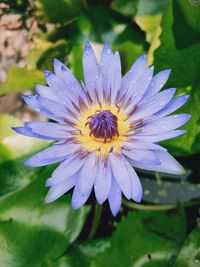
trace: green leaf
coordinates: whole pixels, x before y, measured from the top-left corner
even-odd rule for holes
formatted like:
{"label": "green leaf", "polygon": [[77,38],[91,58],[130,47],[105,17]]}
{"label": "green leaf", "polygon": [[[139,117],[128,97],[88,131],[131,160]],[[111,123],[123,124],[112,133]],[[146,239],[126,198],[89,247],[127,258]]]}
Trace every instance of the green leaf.
{"label": "green leaf", "polygon": [[28,89],[32,89],[34,85],[35,82],[40,83],[44,83],[43,73],[39,71],[22,68],[14,67],[12,67],[8,69],[7,79],[6,80],[3,84],[0,89],[0,95],[2,95],[15,92],[21,92]]}
{"label": "green leaf", "polygon": [[1,130],[0,135],[0,185],[1,183],[0,192],[0,196],[8,193],[26,185],[32,180],[33,174],[36,170],[29,168],[29,171],[27,172],[28,168],[24,166],[23,161],[37,151],[47,147],[50,142],[23,136],[13,131],[11,127],[15,126],[19,126],[23,123],[11,115],[6,114],[2,114],[0,117],[0,126]]}
{"label": "green leaf", "polygon": [[137,8],[137,12],[135,17],[134,18],[135,21],[139,26],[146,34],[146,39],[150,44],[155,34],[157,28],[160,23],[164,9],[165,9],[167,4],[170,0],[159,0],[161,1],[153,0],[139,0]]}
{"label": "green leaf", "polygon": [[147,212],[135,211],[130,213],[125,217],[122,220],[117,226],[117,228],[111,239],[111,246],[96,258],[91,265],[91,267],[109,266],[110,267],[119,267],[123,266],[130,267],[134,266],[147,267],[159,266],[160,267],[170,266],[170,263],[177,254],[184,239],[186,232],[186,221],[185,216],[182,210],[180,210],[173,213],[161,212]]}
{"label": "green leaf", "polygon": [[40,23],[52,22],[50,23],[64,23],[70,21],[80,15],[81,12],[83,8],[83,1],[81,0],[61,0],[57,1],[51,0],[36,0],[35,2],[36,12],[35,10],[36,16]]}
{"label": "green leaf", "polygon": [[[161,24],[160,46],[154,51],[154,63],[157,71],[164,69],[172,69],[171,75],[167,85],[169,87],[175,87],[179,88],[178,94],[189,93],[191,97],[187,104],[181,109],[181,112],[192,114],[192,119],[183,128],[189,131],[183,136],[171,141],[165,142],[173,154],[178,155],[184,155],[199,152],[200,148],[199,144],[200,128],[198,122],[200,118],[200,109],[199,105],[200,97],[199,68],[200,70],[200,24],[199,20],[200,14],[200,5],[198,6],[193,5],[187,0],[176,0],[170,2],[163,17]],[[154,41],[151,45],[155,45]]]}
{"label": "green leaf", "polygon": [[132,18],[136,13],[137,11],[137,7],[139,0],[114,0],[113,2],[112,0],[111,7],[112,9],[120,13],[125,16]]}
{"label": "green leaf", "polygon": [[161,45],[159,47],[155,52],[155,59],[154,63],[157,71],[164,69],[172,69],[172,73],[168,85],[171,86],[177,86],[182,87],[186,86],[193,85],[198,82],[200,63],[200,25],[199,21],[200,13],[200,6],[195,6],[191,4],[188,0],[175,0],[170,3],[164,14],[161,24],[162,32],[160,36]]}
{"label": "green leaf", "polygon": [[173,266],[174,267],[195,267],[199,266],[200,262],[200,226],[198,225],[196,229],[192,231],[192,233],[187,237],[179,254]]}
{"label": "green leaf", "polygon": [[55,266],[56,267],[89,267],[92,261],[92,260],[96,258],[98,254],[102,253],[105,250],[110,246],[110,244],[109,240],[104,238],[105,239],[97,240],[93,240],[93,241],[76,244],[75,244],[68,250],[66,255],[58,260]]}
{"label": "green leaf", "polygon": [[44,198],[47,191],[45,187],[45,179],[48,178],[52,171],[52,168],[40,168],[39,172],[35,171],[35,181],[24,188],[14,192],[1,199],[0,200],[0,245],[1,249],[0,256],[0,267],[21,267],[30,266],[34,267],[47,266],[54,266],[55,259],[64,253],[67,248],[72,244],[79,234],[82,228],[89,210],[86,206],[74,212],[71,207],[69,195],[61,197],[59,200],[51,204],[44,204]]}

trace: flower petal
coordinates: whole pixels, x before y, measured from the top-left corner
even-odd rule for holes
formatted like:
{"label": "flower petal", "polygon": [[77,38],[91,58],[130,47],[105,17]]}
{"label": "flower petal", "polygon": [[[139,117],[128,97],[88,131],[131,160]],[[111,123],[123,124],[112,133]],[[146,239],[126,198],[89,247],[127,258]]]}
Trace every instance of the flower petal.
{"label": "flower petal", "polygon": [[81,194],[85,194],[89,192],[92,188],[94,184],[95,179],[97,170],[96,158],[94,153],[90,153],[92,154],[88,155],[82,168],[80,172],[79,179],[77,185],[78,189]]}
{"label": "flower petal", "polygon": [[153,135],[134,135],[134,139],[139,140],[141,140],[143,142],[159,142],[161,141],[170,139],[175,138],[184,134],[188,131],[185,130],[174,130],[164,133],[158,134],[160,133]]}
{"label": "flower petal", "polygon": [[129,199],[131,198],[131,184],[127,170],[124,161],[122,160],[123,156],[118,156],[112,153],[110,153],[108,157],[109,163],[110,165],[111,163],[111,167],[113,175],[113,176],[117,182],[126,198]]}
{"label": "flower petal", "polygon": [[134,201],[139,202],[141,202],[142,197],[143,193],[143,191],[141,183],[139,178],[137,174],[133,168],[131,166],[127,160],[126,162],[127,168],[131,182],[132,193],[132,197],[131,197]]}
{"label": "flower petal", "polygon": [[84,100],[85,101],[87,101],[85,93],[83,89],[73,74],[62,62],[57,59],[54,59],[54,69],[57,76],[63,80],[66,86],[66,89],[69,90],[71,97],[76,104],[78,103],[78,99],[80,95]]}
{"label": "flower petal", "polygon": [[[54,114],[56,118],[62,118],[60,119],[61,123],[62,121],[66,122],[65,121],[64,119],[68,119],[72,122],[75,122],[77,119],[75,114],[74,113],[70,113],[70,111],[68,110],[61,104],[51,100],[38,96],[37,99],[39,103],[43,108],[47,110],[47,112],[50,112]],[[72,114],[74,115],[71,115]]]}
{"label": "flower petal", "polygon": [[88,199],[91,193],[92,189],[86,193],[82,193],[79,188],[80,187],[76,185],[73,192],[72,199],[72,207],[73,209],[77,209],[81,207],[81,206],[85,204],[85,203]]}
{"label": "flower petal", "polygon": [[145,142],[136,140],[131,140],[133,141],[123,142],[123,145],[129,149],[127,150],[131,149],[129,150],[139,149],[152,150],[165,151],[167,150],[159,145],[149,142]]}
{"label": "flower petal", "polygon": [[[13,130],[20,134],[30,137],[38,138],[43,139],[50,140],[54,140],[52,137],[48,137],[34,133],[31,130],[31,129],[24,127],[12,127]],[[58,140],[60,139],[55,138],[55,140]]]}
{"label": "flower petal", "polygon": [[172,115],[167,117],[161,118],[151,122],[148,122],[141,127],[140,132],[143,135],[148,135],[159,134],[173,130],[178,128],[186,123],[191,117],[191,115],[185,114],[179,114],[177,115]]}
{"label": "flower petal", "polygon": [[[46,186],[53,186],[57,184],[61,183],[65,180],[72,176],[79,171],[85,162],[85,159],[81,159],[77,156],[71,156],[73,157],[69,157],[59,165],[53,173],[51,178],[49,178],[46,182]],[[77,150],[77,147],[76,148]]]}
{"label": "flower petal", "polygon": [[157,151],[156,153],[161,163],[160,165],[152,165],[144,163],[140,163],[133,160],[129,160],[130,164],[135,167],[138,168],[146,170],[159,171],[157,172],[170,173],[180,175],[185,173],[185,172],[182,166],[167,152],[165,152]]}
{"label": "flower petal", "polygon": [[171,70],[166,70],[162,71],[157,74],[153,77],[149,86],[144,95],[144,99],[145,97],[146,99],[154,95],[159,92],[166,82],[168,80]]}
{"label": "flower petal", "polygon": [[48,148],[36,154],[23,163],[28,166],[38,167],[41,166],[49,165],[63,160],[67,158],[68,156],[69,155],[73,153],[80,147],[79,145],[71,144],[54,144]]}
{"label": "flower petal", "polygon": [[111,102],[113,103],[115,100],[116,96],[121,84],[121,62],[119,52],[115,52],[114,56],[113,57],[113,61],[111,67],[110,73],[110,77],[111,95]]}
{"label": "flower petal", "polygon": [[57,139],[57,140],[66,139],[72,136],[67,132],[72,129],[70,126],[66,125],[62,125],[57,123],[49,122],[26,122],[23,124],[33,132],[40,135],[45,136],[54,140]]}
{"label": "flower petal", "polygon": [[189,97],[189,95],[183,95],[179,96],[173,99],[169,102],[167,106],[166,106],[161,110],[154,115],[156,119],[159,118],[166,116],[170,114],[178,109],[186,103]]}
{"label": "flower petal", "polygon": [[127,150],[125,149],[123,150],[123,154],[127,157],[133,160],[144,163],[145,161],[148,164],[157,165],[161,164],[160,163],[159,159],[156,154],[155,151],[146,150],[140,149],[135,149],[135,148],[131,150]]}
{"label": "flower petal", "polygon": [[176,89],[175,88],[171,88],[163,91],[151,97],[147,100],[142,102],[137,108],[133,115],[131,116],[131,120],[136,120],[143,119],[150,116],[155,113],[162,109],[165,105],[166,106],[173,97],[176,91]]}
{"label": "flower petal", "polygon": [[46,197],[45,200],[46,203],[50,203],[54,201],[60,197],[72,188],[76,184],[78,176],[76,174],[65,180],[61,183],[53,186],[50,188]]}
{"label": "flower petal", "polygon": [[36,89],[37,94],[43,97],[57,102],[59,101],[57,97],[54,93],[51,88],[47,86],[41,85],[36,84],[35,87],[35,91]]}
{"label": "flower petal", "polygon": [[99,93],[99,97],[102,102],[103,98],[102,81],[100,69],[95,55],[93,50],[89,42],[87,42],[85,46],[83,57],[83,66],[84,78],[86,85],[86,87],[92,99],[95,100],[96,98],[95,89]]}
{"label": "flower petal", "polygon": [[113,177],[112,181],[110,193],[108,199],[110,208],[113,215],[114,216],[116,216],[119,211],[120,207],[121,207],[121,203],[122,197],[121,190],[119,186]]}
{"label": "flower petal", "polygon": [[[29,96],[22,96],[22,97],[26,103],[28,105],[34,110],[47,117],[58,122],[59,122],[63,123],[64,121],[60,116],[59,118],[60,113],[59,112],[60,106],[57,102],[53,101],[50,100],[39,96],[27,95]],[[44,99],[47,102],[52,101],[50,102],[57,103],[55,104],[59,107],[58,112],[53,112],[55,111],[52,109],[48,109],[46,104],[46,108],[44,104],[40,102],[40,98]],[[57,109],[55,110],[57,111]]]}
{"label": "flower petal", "polygon": [[105,90],[106,96],[108,96],[110,91],[111,85],[111,77],[110,73],[111,67],[113,63],[113,53],[109,45],[107,44],[105,44],[102,51],[101,58],[101,65],[102,65],[101,69],[102,77],[103,89]]}
{"label": "flower petal", "polygon": [[94,188],[97,201],[101,204],[107,199],[110,191],[112,175],[110,166],[105,166],[104,163],[103,159],[101,158],[98,163],[98,168],[95,180]]}

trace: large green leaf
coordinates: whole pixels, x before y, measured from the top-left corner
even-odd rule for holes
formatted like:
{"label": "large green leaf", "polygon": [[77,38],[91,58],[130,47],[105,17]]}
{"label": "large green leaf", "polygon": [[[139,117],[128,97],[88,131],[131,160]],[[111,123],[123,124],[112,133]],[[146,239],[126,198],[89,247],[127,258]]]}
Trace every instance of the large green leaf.
{"label": "large green leaf", "polygon": [[6,114],[2,114],[0,117],[0,130],[1,128],[0,137],[0,185],[0,196],[20,188],[26,185],[35,177],[34,173],[39,173],[39,169],[28,168],[24,166],[23,161],[34,153],[48,146],[49,142],[50,141],[46,141],[32,138],[23,136],[13,131],[11,127],[15,126],[19,126],[23,123],[11,115]]}
{"label": "large green leaf", "polygon": [[64,23],[70,21],[78,16],[83,8],[83,0],[61,0],[57,1],[51,0],[37,0],[35,1],[36,11],[36,17],[39,21],[41,23],[51,22],[54,23]]}
{"label": "large green leaf", "polygon": [[96,258],[90,267],[99,267],[103,266],[116,267],[120,266],[133,267],[150,267],[157,266],[162,267],[169,266],[170,262],[173,262],[174,257],[176,256],[184,239],[186,232],[185,214],[180,210],[172,213],[162,212],[145,212],[137,211],[130,213],[125,217],[122,220],[118,225],[116,231],[111,239],[111,246]]}
{"label": "large green leaf", "polygon": [[52,204],[44,204],[44,198],[47,191],[45,187],[45,179],[48,178],[52,171],[52,168],[40,168],[40,172],[35,172],[37,179],[24,188],[14,192],[0,199],[0,245],[1,249],[0,256],[0,266],[5,267],[21,267],[30,266],[34,267],[49,266],[54,266],[54,260],[58,257],[62,255],[69,246],[78,236],[82,228],[89,210],[86,206],[76,211],[72,210],[70,202],[70,196],[64,196]]}
{"label": "large green leaf", "polygon": [[[200,128],[198,123],[200,118],[200,106],[199,108],[200,92],[199,74],[200,64],[200,24],[199,20],[200,14],[200,5],[196,6],[187,0],[176,0],[170,2],[163,17],[161,24],[160,46],[154,51],[154,63],[157,71],[164,69],[172,69],[172,73],[167,84],[170,87],[175,87],[179,88],[178,94],[187,93],[191,94],[191,98],[181,111],[184,113],[192,114],[192,118],[188,124],[183,128],[188,130],[188,133],[182,137],[176,139],[167,143],[173,153],[177,155],[184,155],[200,151],[199,138],[200,132]],[[152,46],[156,43],[153,41]]]}
{"label": "large green leaf", "polygon": [[200,226],[196,226],[198,227],[194,230],[192,232],[186,239],[182,248],[173,266],[174,267],[195,267],[199,266],[200,262]]}
{"label": "large green leaf", "polygon": [[6,80],[3,84],[0,89],[0,95],[2,95],[14,92],[21,92],[25,90],[32,89],[34,85],[34,83],[44,83],[44,80],[43,75],[41,71],[32,70],[24,68],[14,67],[12,67],[8,69],[7,79]]}
{"label": "large green leaf", "polygon": [[93,259],[94,260],[97,256],[97,255],[101,253],[105,250],[110,246],[110,242],[109,240],[104,238],[104,239],[99,240],[95,240],[82,243],[74,244],[67,252],[65,256],[60,258],[56,263],[57,264],[53,267],[89,267]]}

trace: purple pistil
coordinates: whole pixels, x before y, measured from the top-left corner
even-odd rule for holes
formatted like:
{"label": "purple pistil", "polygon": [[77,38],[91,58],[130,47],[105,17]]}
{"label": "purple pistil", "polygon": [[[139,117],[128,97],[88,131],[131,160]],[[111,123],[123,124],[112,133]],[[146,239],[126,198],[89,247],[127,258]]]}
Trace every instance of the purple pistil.
{"label": "purple pistil", "polygon": [[110,141],[115,135],[119,136],[118,127],[118,120],[117,116],[116,116],[109,111],[111,110],[97,110],[95,114],[91,116],[88,117],[88,120],[86,124],[84,125],[89,125],[90,131],[90,136],[92,135],[97,138],[102,138],[104,139],[104,143],[109,140]]}

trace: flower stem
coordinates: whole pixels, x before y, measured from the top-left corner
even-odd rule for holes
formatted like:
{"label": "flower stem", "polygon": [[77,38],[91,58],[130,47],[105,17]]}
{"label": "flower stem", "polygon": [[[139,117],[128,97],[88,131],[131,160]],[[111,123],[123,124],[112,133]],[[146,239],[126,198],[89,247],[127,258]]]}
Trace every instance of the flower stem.
{"label": "flower stem", "polygon": [[[173,204],[163,205],[162,204],[158,205],[149,205],[139,204],[125,200],[122,201],[124,205],[130,208],[141,210],[157,211],[168,210],[176,209],[178,205],[177,204]],[[184,202],[180,204],[184,207],[188,207],[198,205],[200,205],[200,201],[195,201],[191,202]]]}
{"label": "flower stem", "polygon": [[102,206],[100,205],[96,202],[95,206],[94,215],[93,221],[92,224],[88,237],[89,240],[92,240],[96,233],[100,220],[102,212]]}

